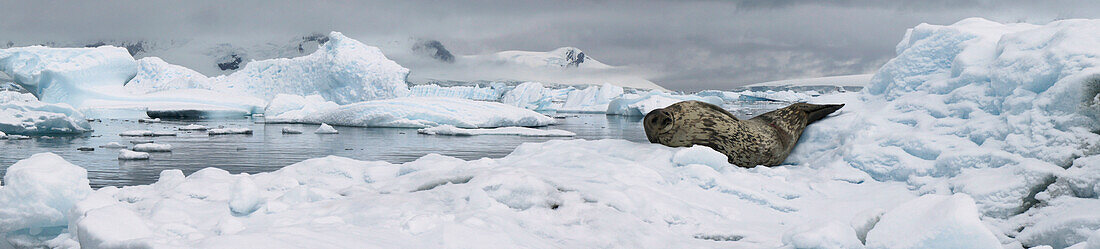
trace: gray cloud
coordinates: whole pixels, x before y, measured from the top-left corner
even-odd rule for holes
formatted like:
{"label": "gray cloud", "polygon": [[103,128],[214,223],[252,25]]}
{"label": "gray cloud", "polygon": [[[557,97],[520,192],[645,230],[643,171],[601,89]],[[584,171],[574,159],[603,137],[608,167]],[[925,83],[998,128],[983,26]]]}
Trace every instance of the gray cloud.
{"label": "gray cloud", "polygon": [[894,47],[906,29],[920,23],[949,24],[967,17],[977,16],[1003,22],[1021,21],[1039,23],[1068,18],[1094,18],[1100,15],[1100,4],[1092,1],[1067,1],[1053,2],[972,0],[964,1],[885,1],[863,0],[811,1],[806,0],[678,1],[327,1],[320,2],[282,1],[0,1],[0,43],[11,41],[22,44],[70,41],[163,39],[204,39],[222,42],[247,41],[281,41],[308,34],[335,30],[362,41],[385,48],[388,41],[415,39],[439,40],[455,55],[487,53],[504,50],[545,51],[564,46],[580,47],[590,56],[607,64],[624,66],[643,71],[657,83],[674,90],[721,89],[761,81],[846,74],[869,73],[893,56]]}

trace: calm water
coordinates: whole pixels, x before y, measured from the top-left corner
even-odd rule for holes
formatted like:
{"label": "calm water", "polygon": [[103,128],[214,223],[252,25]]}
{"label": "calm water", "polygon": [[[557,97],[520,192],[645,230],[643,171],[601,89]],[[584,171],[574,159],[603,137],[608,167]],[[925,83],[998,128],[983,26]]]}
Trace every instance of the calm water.
{"label": "calm water", "polygon": [[[78,137],[39,137],[26,140],[0,140],[0,174],[4,173],[8,166],[35,153],[52,152],[75,164],[86,168],[93,187],[149,184],[157,180],[161,171],[167,169],[181,169],[186,174],[208,167],[216,167],[235,173],[246,172],[251,173],[268,172],[306,159],[334,155],[363,160],[379,160],[395,163],[408,162],[431,153],[435,153],[470,160],[486,157],[495,158],[503,157],[525,142],[541,142],[553,139],[596,139],[615,138],[647,143],[639,117],[631,117],[577,114],[559,120],[560,124],[541,128],[568,130],[578,134],[572,138],[550,138],[507,136],[435,136],[418,134],[415,129],[383,128],[336,127],[341,134],[312,134],[319,125],[285,124],[265,124],[256,119],[196,120],[173,121],[167,120],[161,123],[139,123],[134,120],[104,119],[100,122],[92,122],[94,132]],[[209,136],[204,132],[178,132],[178,137],[120,137],[119,133],[130,130],[174,131],[179,127],[193,123],[213,127],[247,127],[255,130],[253,135],[231,135]],[[115,141],[129,146],[133,140],[149,140],[173,145],[173,152],[153,153],[151,160],[117,160],[118,150],[97,147]],[[301,130],[303,134],[282,134],[281,129],[288,126]],[[94,151],[87,152],[77,151],[78,147],[95,147]]]}

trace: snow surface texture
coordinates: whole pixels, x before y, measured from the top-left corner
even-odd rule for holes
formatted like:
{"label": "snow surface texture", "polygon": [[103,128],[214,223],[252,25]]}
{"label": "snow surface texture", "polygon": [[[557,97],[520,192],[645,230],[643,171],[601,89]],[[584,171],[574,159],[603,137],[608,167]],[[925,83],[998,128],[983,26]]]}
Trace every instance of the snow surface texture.
{"label": "snow surface texture", "polygon": [[[795,225],[810,222],[825,224],[845,224],[863,210],[889,209],[914,197],[902,182],[875,182],[860,171],[840,167],[817,169],[808,167],[742,168],[731,165],[676,164],[672,159],[680,151],[690,149],[616,140],[556,140],[547,142],[523,144],[505,158],[468,161],[433,154],[405,164],[361,161],[333,156],[308,160],[268,173],[234,175],[221,169],[207,168],[186,176],[179,170],[163,170],[159,181],[150,185],[100,188],[76,204],[68,215],[67,230],[42,237],[41,243],[71,241],[86,247],[210,247],[315,248],[382,247],[386,248],[479,247],[490,245],[508,248],[543,247],[566,248],[607,247],[651,248],[688,247],[776,248],[783,245],[788,229],[794,242],[811,243],[814,237],[837,242],[858,241],[854,228],[836,225],[798,230]],[[710,149],[711,156],[722,156]]]}
{"label": "snow surface texture", "polygon": [[7,91],[0,91],[0,132],[16,135],[78,134],[91,130],[91,127],[81,112],[66,104],[50,104],[39,101],[30,94]]}
{"label": "snow surface texture", "polygon": [[434,127],[418,129],[418,133],[430,135],[474,136],[475,135],[511,135],[531,137],[569,137],[577,135],[569,131],[553,129],[549,130],[521,127],[506,127],[482,129],[471,129],[459,128],[452,125],[442,125]]}
{"label": "snow surface texture", "polygon": [[69,211],[77,201],[81,200],[92,191],[84,168],[71,164],[59,156],[51,153],[40,153],[19,161],[9,167],[3,179],[3,187],[0,187],[0,237],[11,232],[19,233],[36,234],[47,228],[67,226]]}
{"label": "snow surface texture", "polygon": [[305,56],[287,59],[275,59],[252,62],[233,74],[214,78],[218,83],[231,89],[241,91],[266,99],[272,99],[278,94],[310,95],[317,94],[323,96],[327,100],[342,104],[348,104],[363,101],[408,96],[409,90],[405,82],[409,70],[386,58],[378,48],[369,46],[347,37],[338,32],[331,32],[328,41],[312,54]]}
{"label": "snow surface texture", "polygon": [[[320,98],[284,97],[277,98],[270,104],[269,111],[276,107],[281,111],[272,111],[273,115],[268,115],[266,120],[271,123],[299,123],[318,124],[323,123],[342,126],[423,128],[447,124],[463,128],[482,128],[512,126],[545,126],[555,123],[553,119],[533,111],[499,103],[467,100],[466,99],[413,97],[368,101],[346,105],[337,105],[333,103],[317,103]],[[313,109],[318,106],[328,106],[329,108]],[[303,109],[291,110],[295,106]]]}

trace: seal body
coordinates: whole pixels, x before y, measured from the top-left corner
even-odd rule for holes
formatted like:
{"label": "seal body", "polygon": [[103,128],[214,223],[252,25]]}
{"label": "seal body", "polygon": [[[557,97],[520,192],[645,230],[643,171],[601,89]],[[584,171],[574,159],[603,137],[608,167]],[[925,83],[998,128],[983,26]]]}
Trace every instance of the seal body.
{"label": "seal body", "polygon": [[743,167],[753,167],[757,165],[772,166],[781,164],[791,152],[806,126],[841,108],[844,104],[832,105],[822,105],[798,103],[745,120],[740,120],[732,114],[718,106],[698,101],[683,101],[664,108],[653,110],[644,117],[643,122],[648,141],[674,147],[684,147],[694,145],[706,146],[726,155],[729,163]]}

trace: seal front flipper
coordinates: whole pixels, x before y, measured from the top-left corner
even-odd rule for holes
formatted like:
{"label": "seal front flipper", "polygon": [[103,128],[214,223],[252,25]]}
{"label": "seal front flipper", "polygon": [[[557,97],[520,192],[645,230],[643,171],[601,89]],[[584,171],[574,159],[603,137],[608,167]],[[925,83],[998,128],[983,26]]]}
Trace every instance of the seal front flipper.
{"label": "seal front flipper", "polygon": [[830,114],[842,108],[845,104],[827,104],[823,105],[813,104],[805,104],[804,110],[807,114],[807,125],[815,122],[824,118]]}

